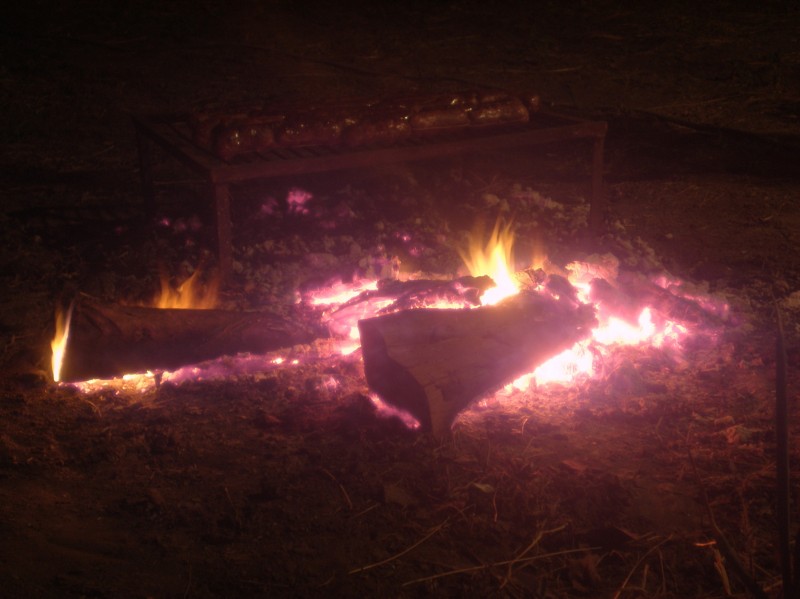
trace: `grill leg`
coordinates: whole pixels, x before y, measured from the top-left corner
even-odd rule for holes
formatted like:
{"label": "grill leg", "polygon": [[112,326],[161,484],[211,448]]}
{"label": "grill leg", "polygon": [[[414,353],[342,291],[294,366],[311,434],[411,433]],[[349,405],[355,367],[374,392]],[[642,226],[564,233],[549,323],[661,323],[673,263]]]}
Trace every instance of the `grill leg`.
{"label": "grill leg", "polygon": [[594,142],[592,172],[591,191],[591,199],[589,217],[589,229],[591,234],[595,236],[600,236],[603,232],[606,209],[606,200],[603,187],[604,147],[605,136],[596,137]]}
{"label": "grill leg", "polygon": [[230,211],[230,193],[228,185],[214,185],[213,187],[217,233],[217,251],[218,265],[220,272],[221,285],[226,286],[231,282],[232,277],[233,259],[232,236],[232,227]]}

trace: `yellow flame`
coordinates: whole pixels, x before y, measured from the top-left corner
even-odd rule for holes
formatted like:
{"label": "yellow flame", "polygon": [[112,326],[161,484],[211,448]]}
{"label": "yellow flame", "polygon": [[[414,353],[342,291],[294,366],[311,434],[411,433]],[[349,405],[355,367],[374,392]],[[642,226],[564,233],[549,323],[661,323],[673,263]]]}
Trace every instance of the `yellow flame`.
{"label": "yellow flame", "polygon": [[167,309],[214,309],[218,303],[219,287],[219,280],[215,277],[205,284],[199,278],[199,269],[176,288],[171,286],[167,276],[162,273],[161,280],[161,292],[154,298],[153,305],[158,308]]}
{"label": "yellow flame", "polygon": [[[519,292],[519,283],[515,276],[516,271],[514,267],[513,252],[514,242],[513,221],[505,224],[498,220],[495,225],[493,230],[486,240],[480,225],[470,236],[469,245],[467,252],[458,250],[472,276],[478,276],[489,275],[497,286],[484,293],[481,299],[484,305],[495,304],[502,300]],[[532,263],[537,259],[533,256]]]}
{"label": "yellow flame", "polygon": [[69,332],[73,307],[72,303],[66,312],[60,309],[56,309],[55,320],[55,331],[53,340],[51,341],[52,357],[52,371],[54,383],[60,381],[61,370],[65,353]]}

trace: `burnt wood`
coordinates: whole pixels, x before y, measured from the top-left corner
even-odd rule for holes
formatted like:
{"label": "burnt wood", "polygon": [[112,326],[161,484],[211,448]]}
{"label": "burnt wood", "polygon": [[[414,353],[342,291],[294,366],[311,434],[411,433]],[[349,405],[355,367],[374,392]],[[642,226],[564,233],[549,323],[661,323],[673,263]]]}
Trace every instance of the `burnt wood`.
{"label": "burnt wood", "polygon": [[366,378],[370,388],[390,404],[408,411],[437,437],[446,434],[458,413],[474,401],[500,388],[588,336],[596,323],[594,308],[565,299],[559,300],[533,292],[523,292],[494,306],[459,310],[420,309],[400,312],[359,321],[359,327]]}
{"label": "burnt wood", "polygon": [[127,374],[169,370],[224,356],[247,352],[263,353],[311,341],[321,335],[320,331],[304,326],[299,318],[289,318],[265,312],[250,312],[215,310],[166,309],[108,304],[82,293],[77,297],[73,307],[69,334],[61,374],[61,381],[74,382],[102,378],[112,378]]}

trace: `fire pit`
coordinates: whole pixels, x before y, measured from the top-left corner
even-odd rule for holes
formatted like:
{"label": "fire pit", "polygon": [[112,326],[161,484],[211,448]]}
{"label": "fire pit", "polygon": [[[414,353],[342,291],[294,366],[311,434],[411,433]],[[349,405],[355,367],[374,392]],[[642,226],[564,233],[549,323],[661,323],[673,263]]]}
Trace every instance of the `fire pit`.
{"label": "fire pit", "polygon": [[[246,311],[165,309],[106,305],[87,297],[79,297],[53,350],[61,365],[54,364],[54,376],[91,390],[105,383],[85,380],[136,374],[142,380],[175,381],[262,369],[291,368],[313,355],[332,364],[338,359],[358,362],[359,378],[374,392],[374,400],[401,409],[411,421],[438,436],[446,434],[459,413],[478,400],[509,386],[525,389],[528,385],[604,376],[602,363],[625,347],[676,349],[693,334],[713,335],[727,319],[727,306],[693,291],[665,273],[655,276],[624,269],[614,254],[593,255],[559,266],[541,258],[517,272],[512,256],[513,230],[498,223],[488,240],[473,238],[469,250],[461,253],[472,275],[453,278],[365,279],[317,285],[300,291],[302,301],[291,309],[291,318],[259,310]],[[315,346],[312,350],[295,351],[298,345]],[[245,361],[231,365],[232,359]]]}

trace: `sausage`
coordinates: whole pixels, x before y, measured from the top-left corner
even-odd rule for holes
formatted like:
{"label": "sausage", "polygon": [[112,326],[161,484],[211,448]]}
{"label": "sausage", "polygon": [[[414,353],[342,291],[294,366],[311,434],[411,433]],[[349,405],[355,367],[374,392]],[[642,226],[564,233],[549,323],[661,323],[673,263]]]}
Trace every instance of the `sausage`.
{"label": "sausage", "polygon": [[454,105],[443,108],[432,108],[422,109],[411,116],[410,121],[411,127],[416,131],[422,131],[434,129],[461,127],[470,125],[470,119],[468,115],[469,109],[464,105]]}
{"label": "sausage", "polygon": [[469,113],[470,122],[474,125],[491,125],[512,122],[526,122],[530,119],[528,110],[519,98],[509,97],[508,99],[484,104],[480,104],[472,109]]}
{"label": "sausage", "polygon": [[399,99],[322,109],[308,110],[287,115],[264,109],[239,111],[228,114],[212,110],[196,113],[190,120],[193,138],[198,145],[211,150],[225,161],[245,153],[262,151],[278,146],[304,146],[345,144],[351,146],[395,143],[413,135],[440,130],[528,121],[531,115],[540,109],[541,101],[537,94],[527,93],[517,97],[502,90],[482,89],[476,91]]}
{"label": "sausage", "polygon": [[346,128],[343,135],[343,141],[350,146],[363,146],[377,144],[389,145],[408,138],[414,133],[407,117],[386,117],[381,118],[375,117],[358,122]]}
{"label": "sausage", "polygon": [[285,118],[280,115],[259,115],[236,119],[218,125],[213,134],[213,150],[216,155],[226,161],[238,155],[266,150],[277,145],[275,130]]}
{"label": "sausage", "polygon": [[285,123],[278,128],[277,133],[278,142],[285,146],[302,146],[340,144],[343,131],[348,127],[354,125],[357,121],[356,117],[337,114],[321,114],[309,112],[307,113],[299,114],[287,119]]}

